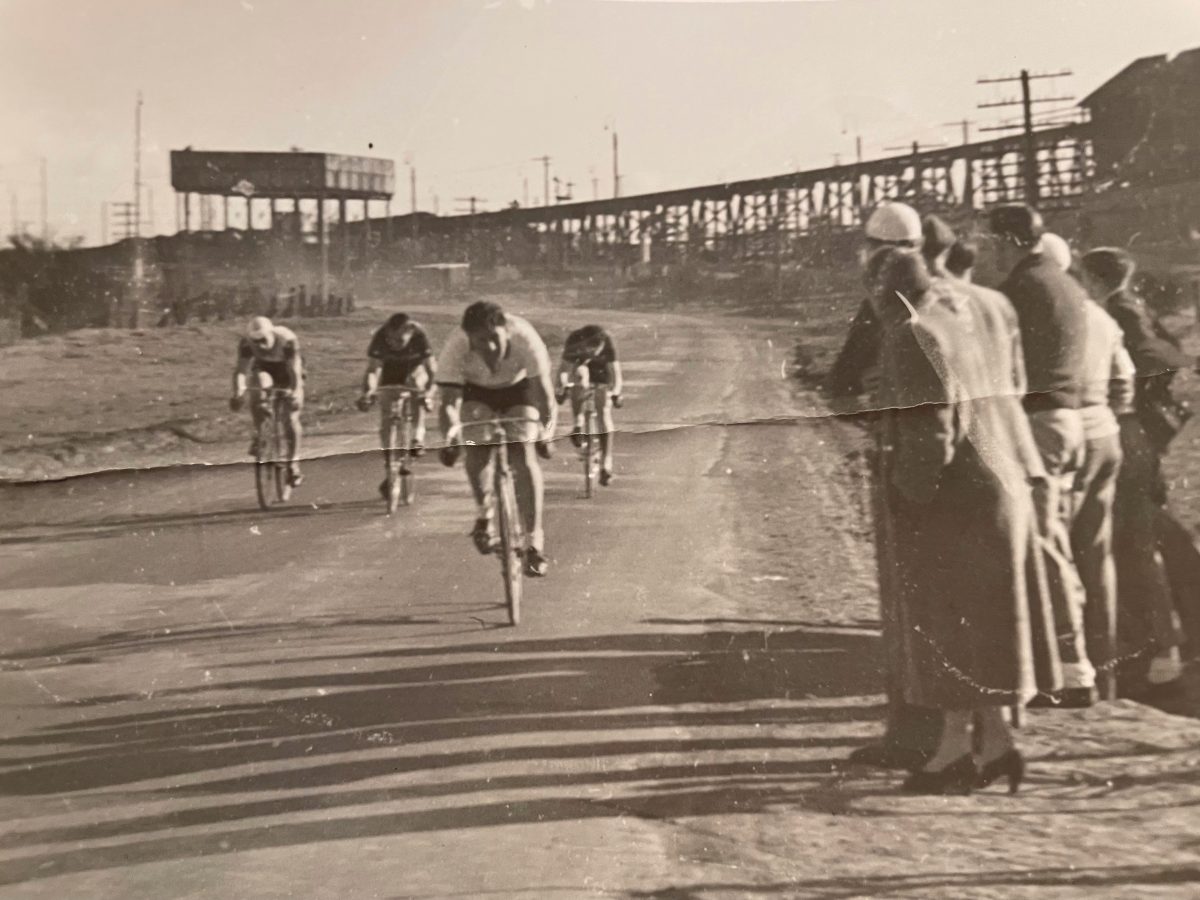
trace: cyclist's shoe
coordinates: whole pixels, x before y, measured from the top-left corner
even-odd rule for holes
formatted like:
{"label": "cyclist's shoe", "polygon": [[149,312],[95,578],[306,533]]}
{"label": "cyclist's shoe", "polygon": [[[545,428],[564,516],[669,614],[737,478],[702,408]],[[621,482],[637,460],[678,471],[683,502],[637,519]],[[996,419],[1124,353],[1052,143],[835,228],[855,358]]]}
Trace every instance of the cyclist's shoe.
{"label": "cyclist's shoe", "polygon": [[288,483],[290,487],[295,488],[299,487],[303,481],[303,476],[299,468],[291,467],[288,474]]}
{"label": "cyclist's shoe", "polygon": [[609,469],[601,469],[599,476],[599,482],[601,486],[607,486],[613,481],[613,472]]}
{"label": "cyclist's shoe", "polygon": [[[560,405],[566,401],[567,397],[567,393],[564,391],[560,391],[555,394],[556,402]],[[1200,365],[1197,366],[1198,373],[1200,373]]]}
{"label": "cyclist's shoe", "polygon": [[461,451],[461,447],[456,444],[450,444],[443,447],[439,450],[439,458],[442,464],[447,467],[453,467],[457,461]]}
{"label": "cyclist's shoe", "polygon": [[492,520],[488,518],[478,518],[471,533],[471,537],[478,552],[484,555],[489,555],[495,551],[497,542],[492,527]]}
{"label": "cyclist's shoe", "polygon": [[425,448],[423,444],[414,441],[410,449],[410,454],[415,458],[419,458],[423,456],[425,452]]}
{"label": "cyclist's shoe", "polygon": [[543,577],[548,573],[549,563],[547,558],[542,551],[530,546],[525,552],[524,557],[526,574],[532,577]]}
{"label": "cyclist's shoe", "polygon": [[582,449],[585,444],[585,436],[581,427],[575,427],[571,433],[570,438],[573,445],[576,449]]}
{"label": "cyclist's shoe", "polygon": [[374,396],[370,395],[361,395],[356,402],[356,406],[360,412],[366,412],[370,409],[374,402]]}
{"label": "cyclist's shoe", "polygon": [[537,455],[543,459],[548,460],[552,458],[553,452],[551,445],[548,441],[537,441],[535,444]]}

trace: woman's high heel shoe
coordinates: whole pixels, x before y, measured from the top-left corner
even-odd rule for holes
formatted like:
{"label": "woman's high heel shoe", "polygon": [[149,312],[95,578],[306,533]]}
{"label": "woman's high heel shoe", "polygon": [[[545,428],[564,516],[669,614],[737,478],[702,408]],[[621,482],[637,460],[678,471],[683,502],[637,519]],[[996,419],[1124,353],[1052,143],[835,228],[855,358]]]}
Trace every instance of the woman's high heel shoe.
{"label": "woman's high heel shoe", "polygon": [[985,788],[993,783],[1003,776],[1007,777],[1010,794],[1016,794],[1025,775],[1025,763],[1022,755],[1017,749],[1011,748],[1000,756],[982,766],[975,784],[975,788]]}
{"label": "woman's high heel shoe", "polygon": [[948,794],[970,794],[981,776],[972,754],[967,754],[938,771],[919,770],[915,772],[903,783],[902,790],[908,793],[943,795]]}

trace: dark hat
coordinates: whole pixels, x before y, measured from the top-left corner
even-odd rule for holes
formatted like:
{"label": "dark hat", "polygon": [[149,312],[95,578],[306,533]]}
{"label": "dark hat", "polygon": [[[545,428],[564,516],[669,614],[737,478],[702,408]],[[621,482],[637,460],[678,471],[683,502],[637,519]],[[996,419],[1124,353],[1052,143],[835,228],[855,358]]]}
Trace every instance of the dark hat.
{"label": "dark hat", "polygon": [[914,249],[889,246],[878,250],[868,261],[866,275],[869,282],[879,286],[888,294],[898,292],[910,298],[921,295],[930,288],[932,283],[924,258]]}
{"label": "dark hat", "polygon": [[977,250],[973,243],[959,240],[951,248],[944,263],[946,268],[951,274],[962,276],[976,264]]}
{"label": "dark hat", "polygon": [[994,234],[1023,248],[1033,247],[1038,241],[1045,229],[1041,215],[1031,206],[1022,203],[999,205],[990,211],[989,218],[989,227]]}
{"label": "dark hat", "polygon": [[953,245],[957,239],[955,232],[946,222],[936,215],[928,215],[922,220],[923,250],[927,257],[931,258],[936,257]]}

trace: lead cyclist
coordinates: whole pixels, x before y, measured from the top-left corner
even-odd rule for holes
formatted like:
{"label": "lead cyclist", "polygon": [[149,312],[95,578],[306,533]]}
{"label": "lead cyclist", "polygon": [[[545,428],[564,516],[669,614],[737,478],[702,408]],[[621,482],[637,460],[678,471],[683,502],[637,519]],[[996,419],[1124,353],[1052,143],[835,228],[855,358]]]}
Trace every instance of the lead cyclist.
{"label": "lead cyclist", "polygon": [[492,484],[493,452],[479,423],[490,419],[505,418],[504,433],[514,477],[517,504],[521,511],[528,543],[524,553],[526,573],[539,578],[548,572],[543,525],[544,483],[538,456],[549,459],[551,450],[544,436],[553,433],[555,412],[549,355],[544,343],[529,321],[507,313],[496,303],[478,301],[465,309],[460,328],[452,334],[437,360],[441,426],[448,443],[440,454],[444,465],[453,465],[464,442],[466,470],[477,505],[477,517],[471,536],[479,553],[492,553],[496,544],[495,501]]}
{"label": "lead cyclist", "polygon": [[610,335],[601,326],[590,324],[572,332],[566,340],[557,376],[556,398],[560,404],[566,399],[569,386],[573,417],[572,443],[578,448],[583,445],[583,401],[588,392],[592,393],[601,428],[600,440],[602,455],[600,483],[606,486],[613,480],[613,439],[615,431],[612,409],[621,407],[623,380],[615,346]]}

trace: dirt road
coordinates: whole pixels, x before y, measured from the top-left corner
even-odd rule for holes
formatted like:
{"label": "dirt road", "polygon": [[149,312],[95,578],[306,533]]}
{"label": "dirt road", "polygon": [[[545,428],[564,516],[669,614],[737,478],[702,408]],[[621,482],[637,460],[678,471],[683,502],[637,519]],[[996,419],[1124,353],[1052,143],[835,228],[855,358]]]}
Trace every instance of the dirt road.
{"label": "dirt road", "polygon": [[[373,419],[349,419],[314,442],[306,482],[288,510],[258,513],[246,467],[200,467],[102,475],[3,491],[0,665],[0,897],[989,897],[1194,896],[1199,882],[1194,806],[1200,801],[1200,724],[1124,702],[1081,713],[1037,713],[1022,737],[1033,758],[1030,786],[1013,799],[993,790],[971,798],[904,798],[895,775],[840,766],[847,752],[877,730],[880,708],[873,568],[856,435],[829,421],[786,377],[793,336],[769,322],[625,313],[610,318],[625,354],[628,385],[614,484],[587,502],[566,444],[548,468],[550,578],[530,585],[522,626],[504,628],[498,565],[475,554],[466,535],[473,514],[462,471],[422,464],[418,505],[388,520],[374,491],[380,467],[368,448]],[[534,311],[572,325],[587,313]]]}

